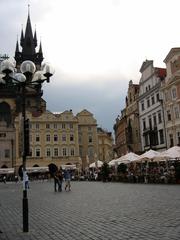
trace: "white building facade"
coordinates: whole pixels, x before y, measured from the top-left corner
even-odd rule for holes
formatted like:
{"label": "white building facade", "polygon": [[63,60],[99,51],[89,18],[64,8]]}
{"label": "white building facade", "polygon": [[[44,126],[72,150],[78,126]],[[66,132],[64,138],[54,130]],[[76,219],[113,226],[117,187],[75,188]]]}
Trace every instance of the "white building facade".
{"label": "white building facade", "polygon": [[139,109],[140,131],[142,148],[142,152],[151,149],[158,151],[162,151],[166,149],[166,140],[165,125],[163,108],[162,99],[160,91],[161,83],[166,75],[166,68],[157,68],[153,66],[153,60],[145,60],[140,68],[141,76],[139,84],[140,85],[139,94]]}

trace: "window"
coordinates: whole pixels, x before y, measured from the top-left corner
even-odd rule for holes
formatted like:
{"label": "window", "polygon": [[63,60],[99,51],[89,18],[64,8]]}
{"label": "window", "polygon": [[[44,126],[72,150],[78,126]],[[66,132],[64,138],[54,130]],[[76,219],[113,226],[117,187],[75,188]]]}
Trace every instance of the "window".
{"label": "window", "polygon": [[40,142],[40,135],[38,134],[36,134],[36,142]]}
{"label": "window", "polygon": [[63,156],[66,156],[67,154],[66,148],[61,149],[63,150]]}
{"label": "window", "polygon": [[150,116],[149,118],[149,127],[151,130],[152,126],[152,120]]}
{"label": "window", "polygon": [[65,129],[66,127],[65,123],[62,123],[62,129]]}
{"label": "window", "polygon": [[49,157],[51,156],[51,150],[52,149],[48,148],[46,150],[46,156]]}
{"label": "window", "polygon": [[40,148],[37,148],[35,152],[35,156],[38,157],[40,157],[41,153],[40,155]]}
{"label": "window", "polygon": [[154,126],[157,126],[157,121],[155,113],[153,116]]}
{"label": "window", "polygon": [[159,94],[158,92],[156,95],[156,100],[158,103],[160,99]]}
{"label": "window", "polygon": [[91,143],[92,143],[92,135],[89,135],[88,138],[88,142]]}
{"label": "window", "polygon": [[169,109],[167,112],[167,120],[170,121],[171,121],[171,113]]}
{"label": "window", "polygon": [[73,123],[70,123],[69,126],[70,129],[73,129]]}
{"label": "window", "polygon": [[36,123],[36,127],[35,125],[36,129],[39,129],[39,123]]}
{"label": "window", "polygon": [[151,99],[152,105],[156,103],[155,102],[154,96],[151,96]]}
{"label": "window", "polygon": [[174,110],[175,118],[178,119],[179,117],[179,109],[177,105],[175,108],[174,106]]}
{"label": "window", "polygon": [[173,88],[171,92],[172,94],[172,99],[176,99],[176,88]]}
{"label": "window", "polygon": [[50,142],[50,134],[47,134],[46,137],[46,141],[49,142]]}
{"label": "window", "polygon": [[74,135],[72,134],[70,134],[70,141],[74,141]]}
{"label": "window", "polygon": [[57,157],[58,155],[58,151],[59,153],[58,148],[54,148],[54,156]]}
{"label": "window", "polygon": [[50,129],[50,124],[48,122],[46,125],[46,129]]}
{"label": "window", "polygon": [[164,133],[162,128],[160,131],[159,129],[159,132],[160,144],[164,144]]}
{"label": "window", "polygon": [[158,114],[158,120],[159,124],[163,122],[162,121],[161,111],[159,111]]}
{"label": "window", "polygon": [[9,149],[5,149],[5,158],[10,158],[10,150]]}
{"label": "window", "polygon": [[75,155],[75,151],[74,148],[71,148],[70,151],[70,155],[73,156]]}
{"label": "window", "polygon": [[144,102],[141,102],[141,110],[144,111]]}
{"label": "window", "polygon": [[62,141],[66,141],[66,134],[62,134]]}
{"label": "window", "polygon": [[146,130],[146,121],[147,120],[143,119],[143,130]]}
{"label": "window", "polygon": [[179,147],[180,145],[180,132],[177,132],[177,141]]}
{"label": "window", "polygon": [[147,107],[150,107],[150,99],[147,99]]}
{"label": "window", "polygon": [[173,134],[169,134],[170,146],[171,147],[175,146],[174,145]]}
{"label": "window", "polygon": [[149,144],[149,139],[147,133],[144,137],[145,146],[148,146]]}
{"label": "window", "polygon": [[58,135],[56,134],[54,134],[54,142],[57,142],[58,140]]}
{"label": "window", "polygon": [[58,124],[54,123],[54,129],[57,129],[57,125]]}

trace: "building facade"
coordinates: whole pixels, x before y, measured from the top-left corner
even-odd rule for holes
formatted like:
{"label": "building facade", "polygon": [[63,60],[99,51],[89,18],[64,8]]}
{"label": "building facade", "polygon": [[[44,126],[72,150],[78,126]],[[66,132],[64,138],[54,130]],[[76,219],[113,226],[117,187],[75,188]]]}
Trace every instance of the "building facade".
{"label": "building facade", "polygon": [[96,157],[98,157],[98,145],[97,126],[97,122],[92,113],[91,113],[85,109],[84,109],[76,115],[76,116],[78,120],[78,127],[79,147],[79,151],[80,157],[82,161],[82,168],[85,169],[90,163],[94,162]]}
{"label": "building facade", "polygon": [[103,162],[108,162],[112,160],[113,158],[113,140],[112,133],[105,130],[99,127],[97,128],[98,140],[98,160],[102,161]]}
{"label": "building facade", "polygon": [[127,147],[129,152],[140,153],[141,151],[141,141],[140,134],[139,115],[138,99],[139,95],[139,84],[133,84],[133,81],[131,80],[130,79],[129,84],[128,91],[126,99],[126,115],[127,125],[126,129],[127,139]]}
{"label": "building facade", "polygon": [[153,66],[153,60],[146,60],[142,65],[140,69],[141,75],[139,86],[140,86],[139,91],[139,111],[140,131],[141,137],[142,151],[146,151],[150,149],[156,150],[158,151],[162,151],[166,149],[165,121],[164,120],[163,105],[162,105],[160,89],[162,81],[165,79],[166,73],[166,69],[162,68],[158,68]]}
{"label": "building facade", "polygon": [[164,105],[165,123],[166,127],[167,147],[169,148],[175,145],[179,145],[180,147],[180,48],[172,48],[166,57],[164,61],[166,65],[167,71],[167,75],[162,85],[163,101]]}
{"label": "building facade", "polygon": [[121,111],[121,115],[116,118],[116,121],[114,125],[115,141],[115,146],[114,151],[116,152],[117,156],[118,157],[119,157],[126,154],[128,152],[127,139],[127,131],[126,133],[127,125],[127,121],[126,110],[125,108]]}

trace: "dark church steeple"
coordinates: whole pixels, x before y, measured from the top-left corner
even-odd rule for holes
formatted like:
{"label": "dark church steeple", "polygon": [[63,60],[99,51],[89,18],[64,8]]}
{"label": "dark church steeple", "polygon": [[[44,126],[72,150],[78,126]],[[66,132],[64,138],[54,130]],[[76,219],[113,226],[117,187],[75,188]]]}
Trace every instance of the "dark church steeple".
{"label": "dark church steeple", "polygon": [[[34,36],[33,35],[31,24],[29,7],[28,5],[28,16],[26,25],[25,34],[23,32],[23,28],[21,31],[20,46],[21,44],[22,49],[21,53],[19,50],[19,46],[18,42],[17,41],[15,55],[15,59],[17,63],[17,66],[21,64],[22,62],[26,60],[30,60],[34,62],[38,69],[43,60],[43,56],[41,42],[39,48],[40,49],[41,49],[40,51],[36,53],[37,41],[37,36],[36,31],[35,29]],[[18,44],[18,48],[17,49],[17,44]]]}

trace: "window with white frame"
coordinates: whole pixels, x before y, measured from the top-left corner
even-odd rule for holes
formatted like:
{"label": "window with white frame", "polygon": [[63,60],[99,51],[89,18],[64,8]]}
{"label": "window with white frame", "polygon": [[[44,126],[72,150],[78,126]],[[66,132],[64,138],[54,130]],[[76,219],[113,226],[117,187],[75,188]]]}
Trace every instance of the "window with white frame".
{"label": "window with white frame", "polygon": [[161,111],[159,111],[158,114],[158,120],[159,124],[162,123],[162,118]]}
{"label": "window with white frame", "polygon": [[146,122],[145,118],[141,121],[143,121],[143,130],[146,130]]}
{"label": "window with white frame", "polygon": [[172,88],[171,92],[172,96],[172,99],[176,99],[177,95],[176,92],[176,88],[174,88],[176,87]]}
{"label": "window with white frame", "polygon": [[174,108],[174,114],[176,119],[180,118],[179,117],[179,108],[180,107],[176,106]]}
{"label": "window with white frame", "polygon": [[160,144],[164,144],[164,132],[162,128],[161,130],[160,128],[159,133]]}
{"label": "window with white frame", "polygon": [[66,128],[66,124],[64,123],[62,123],[62,129],[65,129]]}
{"label": "window with white frame", "polygon": [[70,129],[73,129],[73,123],[70,123],[69,126]]}
{"label": "window with white frame", "polygon": [[174,143],[173,134],[169,134],[169,137],[170,147],[173,147],[174,145]]}
{"label": "window with white frame", "polygon": [[144,111],[144,102],[141,102],[141,110]]}
{"label": "window with white frame", "polygon": [[167,120],[170,121],[171,121],[171,114],[170,110],[167,110]]}
{"label": "window with white frame", "polygon": [[36,123],[35,128],[38,129],[39,129],[39,123]]}
{"label": "window with white frame", "polygon": [[57,142],[58,140],[58,135],[56,134],[54,134],[54,142]]}
{"label": "window with white frame", "polygon": [[73,156],[75,155],[75,150],[76,149],[72,148],[70,150],[70,155]]}
{"label": "window with white frame", "polygon": [[54,123],[54,129],[57,129],[57,123]]}
{"label": "window with white frame", "polygon": [[154,95],[152,95],[151,98],[152,105],[156,104],[155,103]]}
{"label": "window with white frame", "polygon": [[63,156],[67,156],[67,149],[66,148],[62,148],[62,154]]}
{"label": "window with white frame", "polygon": [[151,107],[150,106],[150,99],[148,97],[147,102],[147,108]]}
{"label": "window with white frame", "polygon": [[62,135],[62,141],[65,142],[66,140],[66,134],[64,132]]}
{"label": "window with white frame", "polygon": [[46,142],[50,142],[51,136],[50,138],[50,134],[47,134],[46,137]]}
{"label": "window with white frame", "polygon": [[36,139],[35,137],[36,142],[40,142],[40,135],[38,134],[36,134]]}
{"label": "window with white frame", "polygon": [[54,148],[54,157],[57,157],[59,155],[59,151],[58,148]]}
{"label": "window with white frame", "polygon": [[70,141],[74,141],[74,134],[70,134]]}
{"label": "window with white frame", "polygon": [[51,156],[51,149],[50,148],[46,148],[46,156],[49,157]]}
{"label": "window with white frame", "polygon": [[46,129],[50,129],[50,124],[48,122],[46,125]]}
{"label": "window with white frame", "polygon": [[35,157],[40,157],[41,156],[41,152],[40,148],[36,148],[35,153]]}

